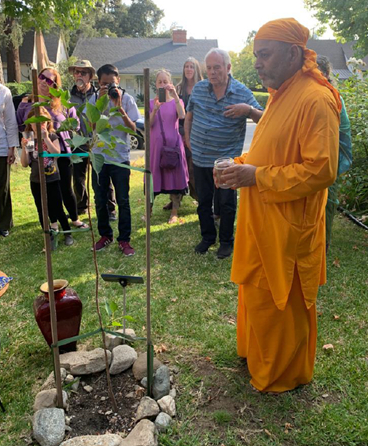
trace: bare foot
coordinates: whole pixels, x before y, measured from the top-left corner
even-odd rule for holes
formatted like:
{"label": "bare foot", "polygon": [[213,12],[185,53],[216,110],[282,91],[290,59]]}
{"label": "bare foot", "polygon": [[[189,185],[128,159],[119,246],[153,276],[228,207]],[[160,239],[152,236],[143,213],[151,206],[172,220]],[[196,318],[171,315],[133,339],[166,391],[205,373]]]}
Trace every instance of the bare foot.
{"label": "bare foot", "polygon": [[174,215],[175,216],[171,216],[168,222],[168,224],[174,224],[179,222],[179,220],[178,216]]}

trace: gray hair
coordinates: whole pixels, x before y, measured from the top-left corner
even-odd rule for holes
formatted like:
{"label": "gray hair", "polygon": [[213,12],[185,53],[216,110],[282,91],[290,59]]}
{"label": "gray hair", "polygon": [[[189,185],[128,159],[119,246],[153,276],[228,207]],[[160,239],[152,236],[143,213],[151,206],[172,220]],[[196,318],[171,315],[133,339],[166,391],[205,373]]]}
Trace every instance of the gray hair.
{"label": "gray hair", "polygon": [[223,59],[225,67],[226,66],[232,63],[228,52],[224,50],[217,48],[213,48],[209,50],[204,59],[206,64],[207,57],[208,58],[211,54],[217,54],[221,56]]}

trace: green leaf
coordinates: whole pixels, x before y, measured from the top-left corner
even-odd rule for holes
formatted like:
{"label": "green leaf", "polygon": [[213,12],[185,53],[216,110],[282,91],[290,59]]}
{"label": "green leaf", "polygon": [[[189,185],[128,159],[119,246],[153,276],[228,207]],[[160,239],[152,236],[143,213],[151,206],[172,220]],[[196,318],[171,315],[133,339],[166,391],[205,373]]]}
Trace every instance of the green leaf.
{"label": "green leaf", "polygon": [[113,313],[118,310],[118,304],[117,306],[116,302],[112,301],[109,302],[110,308],[112,312]]}
{"label": "green leaf", "polygon": [[71,155],[70,159],[73,164],[81,163],[83,162],[83,158],[76,155]]}
{"label": "green leaf", "polygon": [[91,134],[93,130],[92,129],[88,120],[84,115],[81,115],[81,119],[82,118],[84,123],[86,127],[87,132],[90,134]]}
{"label": "green leaf", "polygon": [[61,102],[64,107],[68,109],[69,109],[78,105],[78,103],[72,103],[62,98],[61,97]]}
{"label": "green leaf", "polygon": [[97,107],[88,102],[87,101],[86,108],[86,113],[87,117],[91,123],[97,123],[97,122],[100,118],[101,114]]}
{"label": "green leaf", "polygon": [[118,137],[115,137],[115,142],[116,142],[120,144],[126,145],[126,141],[125,141]]}
{"label": "green leaf", "polygon": [[113,316],[112,315],[111,309],[108,301],[105,301],[105,309],[109,317]]}
{"label": "green leaf", "polygon": [[41,107],[45,107],[50,105],[50,101],[47,101],[43,102],[36,102],[32,104],[32,108]]}
{"label": "green leaf", "polygon": [[97,133],[97,135],[100,141],[102,141],[107,144],[111,144],[111,140],[112,142],[110,131],[107,129],[106,128],[103,132],[99,133]]}
{"label": "green leaf", "polygon": [[112,158],[114,158],[116,155],[116,151],[114,150],[108,149],[110,148],[106,148],[102,150],[103,153],[111,157]]}
{"label": "green leaf", "polygon": [[61,90],[50,87],[49,86],[49,91],[50,95],[57,98],[61,97],[62,93],[62,91]]}
{"label": "green leaf", "polygon": [[97,174],[101,171],[104,164],[104,158],[102,154],[96,154],[92,152],[90,152],[89,155],[91,159],[92,165],[94,169]]}
{"label": "green leaf", "polygon": [[55,131],[58,133],[64,131],[68,131],[77,130],[79,125],[79,123],[77,119],[75,118],[66,118],[61,124],[59,128]]}
{"label": "green leaf", "polygon": [[113,321],[112,324],[112,326],[118,327],[122,327],[124,325],[116,321]]}
{"label": "green leaf", "polygon": [[96,126],[96,132],[99,133],[103,132],[104,130],[110,126],[109,122],[108,117],[104,116],[106,115],[101,115],[100,119],[97,121]]}
{"label": "green leaf", "polygon": [[96,104],[95,104],[98,110],[102,113],[107,109],[109,102],[109,98],[107,94],[106,94],[102,96],[96,101]]}
{"label": "green leaf", "polygon": [[69,90],[63,90],[61,93],[61,99],[65,99],[63,100],[69,101],[71,96]]}
{"label": "green leaf", "polygon": [[117,130],[120,131],[133,135],[137,136],[136,132],[131,129],[120,124],[114,127],[113,126],[113,130]]}
{"label": "green leaf", "polygon": [[123,319],[124,319],[130,322],[136,322],[136,321],[133,317],[129,315],[125,315],[124,317],[123,315]]}
{"label": "green leaf", "polygon": [[35,123],[47,122],[51,121],[50,119],[44,116],[32,116],[31,118],[27,119],[24,123],[25,125]]}
{"label": "green leaf", "polygon": [[79,147],[86,144],[89,140],[89,138],[76,134],[75,134],[71,140],[68,140],[69,143],[75,148]]}

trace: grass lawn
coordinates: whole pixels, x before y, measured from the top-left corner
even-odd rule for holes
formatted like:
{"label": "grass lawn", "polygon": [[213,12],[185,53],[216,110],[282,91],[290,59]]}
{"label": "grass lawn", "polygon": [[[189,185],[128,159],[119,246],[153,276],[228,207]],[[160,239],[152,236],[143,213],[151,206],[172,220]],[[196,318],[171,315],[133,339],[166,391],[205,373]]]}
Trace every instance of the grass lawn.
{"label": "grass lawn", "polygon": [[[185,224],[168,226],[168,213],[161,209],[168,197],[160,196],[155,201],[152,222],[152,319],[154,344],[162,347],[159,358],[177,366],[180,372],[176,375],[178,417],[174,429],[159,438],[161,446],[233,446],[238,445],[267,446],[368,446],[368,440],[368,335],[368,234],[340,216],[335,219],[333,241],[328,257],[328,284],[321,288],[318,301],[319,319],[319,336],[314,380],[310,385],[279,396],[262,395],[252,391],[245,362],[236,355],[236,323],[237,289],[229,280],[231,259],[218,261],[215,255],[217,245],[205,256],[196,256],[192,250],[200,238],[196,209],[190,197],[186,197],[180,210]],[[12,191],[15,227],[8,238],[0,240],[0,269],[14,278],[6,294],[0,298],[0,397],[6,408],[6,414],[0,413],[0,446],[23,446],[30,437],[32,408],[35,394],[52,369],[51,354],[34,320],[32,304],[40,286],[46,279],[45,257],[42,252],[43,240],[29,186],[29,171],[16,165],[12,171]],[[69,248],[61,243],[52,256],[54,278],[65,278],[77,291],[83,302],[82,333],[98,328],[94,302],[94,270],[89,232],[75,235],[75,244]],[[98,254],[100,272],[145,276],[145,230],[143,221],[144,203],[141,174],[133,171],[131,180],[132,244],[137,251],[134,257],[122,258],[116,242]],[[127,311],[136,321],[128,324],[140,335],[145,335],[145,287],[137,284],[127,290]],[[100,300],[114,299],[122,309],[122,293],[119,285],[100,281]],[[97,336],[83,341],[90,348],[101,345]],[[322,345],[332,343],[335,350],[325,353]],[[146,347],[141,343],[137,348],[142,350]],[[106,324],[108,318],[102,309]]]}

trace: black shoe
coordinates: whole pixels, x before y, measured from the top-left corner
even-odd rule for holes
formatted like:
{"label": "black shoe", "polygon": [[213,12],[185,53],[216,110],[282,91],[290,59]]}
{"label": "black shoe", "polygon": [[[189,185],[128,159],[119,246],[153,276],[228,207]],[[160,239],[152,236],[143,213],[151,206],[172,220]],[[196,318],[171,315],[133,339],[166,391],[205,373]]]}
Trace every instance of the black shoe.
{"label": "black shoe", "polygon": [[65,236],[65,240],[64,242],[66,246],[70,246],[73,245],[74,241],[72,235],[70,234],[66,234]]}
{"label": "black shoe", "polygon": [[0,230],[0,235],[4,237],[10,236],[9,235],[9,231],[7,230]]}
{"label": "black shoe", "polygon": [[109,221],[116,221],[117,219],[116,213],[113,213],[109,214]]}
{"label": "black shoe", "polygon": [[220,246],[217,252],[217,258],[219,259],[223,259],[231,256],[233,250],[233,246],[230,244],[220,244]]}
{"label": "black shoe", "polygon": [[208,251],[209,247],[213,245],[215,243],[211,243],[204,240],[202,240],[195,248],[195,253],[201,254],[205,254]]}

